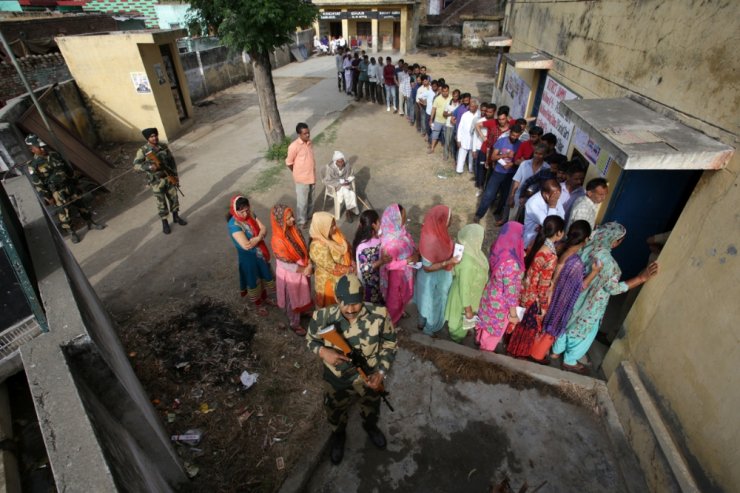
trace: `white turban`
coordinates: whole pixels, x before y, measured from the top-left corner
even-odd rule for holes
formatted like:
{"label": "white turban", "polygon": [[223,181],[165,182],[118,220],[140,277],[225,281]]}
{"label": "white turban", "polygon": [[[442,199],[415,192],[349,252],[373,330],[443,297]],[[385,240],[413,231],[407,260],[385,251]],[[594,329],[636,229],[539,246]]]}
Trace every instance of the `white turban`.
{"label": "white turban", "polygon": [[346,160],[344,154],[340,151],[334,151],[333,155],[332,160],[335,165],[338,160],[345,160],[346,163]]}

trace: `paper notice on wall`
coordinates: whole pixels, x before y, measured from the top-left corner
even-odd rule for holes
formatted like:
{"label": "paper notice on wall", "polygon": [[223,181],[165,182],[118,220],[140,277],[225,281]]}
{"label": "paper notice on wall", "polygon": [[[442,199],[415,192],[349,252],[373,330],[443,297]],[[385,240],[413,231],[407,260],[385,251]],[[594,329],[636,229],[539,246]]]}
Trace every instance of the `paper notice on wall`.
{"label": "paper notice on wall", "polygon": [[544,89],[542,95],[537,117],[536,124],[544,129],[545,133],[552,133],[557,137],[558,141],[556,147],[557,153],[566,154],[572,138],[574,125],[558,110],[558,105],[561,101],[575,99],[580,99],[580,97],[566,88],[556,80],[549,76],[546,77]]}
{"label": "paper notice on wall", "polygon": [[139,94],[151,94],[152,90],[146,73],[140,72],[131,72],[130,74],[134,87],[135,91]]}
{"label": "paper notice on wall", "polygon": [[579,128],[576,127],[574,136],[573,140],[573,144],[576,149],[583,153],[588,145],[589,138],[588,134]]}
{"label": "paper notice on wall", "polygon": [[510,116],[513,118],[526,118],[526,113],[527,105],[530,93],[530,88],[518,74],[513,66],[509,66],[506,71],[503,89],[503,103],[510,107]]}
{"label": "paper notice on wall", "polygon": [[596,166],[599,170],[602,176],[602,177],[606,177],[609,168],[614,161],[612,157],[605,152],[602,152],[597,161]]}

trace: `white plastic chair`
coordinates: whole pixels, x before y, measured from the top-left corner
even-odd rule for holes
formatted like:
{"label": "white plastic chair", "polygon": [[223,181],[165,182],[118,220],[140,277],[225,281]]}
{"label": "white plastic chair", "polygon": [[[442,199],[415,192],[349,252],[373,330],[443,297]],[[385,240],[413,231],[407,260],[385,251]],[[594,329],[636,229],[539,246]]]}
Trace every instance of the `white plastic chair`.
{"label": "white plastic chair", "polygon": [[[322,210],[326,210],[326,200],[328,196],[334,201],[334,216],[335,220],[339,220],[341,217],[341,204],[339,200],[337,200],[336,187],[325,184],[325,192],[324,194]],[[355,180],[353,180],[350,185],[357,198],[358,203],[362,204],[366,210],[370,208],[366,202],[356,193]],[[322,183],[326,173],[326,168],[322,172]]]}

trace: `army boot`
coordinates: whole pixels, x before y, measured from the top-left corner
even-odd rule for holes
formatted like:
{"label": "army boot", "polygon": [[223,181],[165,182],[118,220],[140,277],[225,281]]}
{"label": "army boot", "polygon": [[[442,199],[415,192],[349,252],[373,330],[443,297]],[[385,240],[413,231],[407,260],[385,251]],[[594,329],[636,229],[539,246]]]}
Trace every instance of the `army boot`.
{"label": "army boot", "polygon": [[70,231],[70,235],[72,243],[76,244],[80,242],[81,241],[78,235],[74,231]]}
{"label": "army boot", "polygon": [[370,438],[372,443],[379,449],[385,449],[387,444],[386,439],[384,435],[375,423],[364,423],[363,427],[367,433]]}
{"label": "army boot", "polygon": [[345,442],[346,440],[346,434],[344,430],[333,432],[330,437],[330,457],[332,464],[336,465],[340,464],[343,458]]}
{"label": "army boot", "polygon": [[175,223],[182,226],[187,225],[187,221],[180,217],[179,216],[178,212],[173,212],[173,223]]}
{"label": "army boot", "polygon": [[91,220],[87,222],[88,230],[102,230],[107,226],[99,224],[98,224]]}
{"label": "army boot", "polygon": [[171,230],[167,219],[162,219],[162,223],[163,233],[167,235],[171,233]]}

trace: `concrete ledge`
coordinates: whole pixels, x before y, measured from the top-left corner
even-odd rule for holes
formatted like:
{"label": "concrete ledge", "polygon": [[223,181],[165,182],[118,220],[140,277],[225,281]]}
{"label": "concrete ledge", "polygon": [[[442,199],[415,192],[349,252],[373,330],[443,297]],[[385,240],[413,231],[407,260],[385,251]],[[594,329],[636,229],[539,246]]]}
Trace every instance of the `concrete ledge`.
{"label": "concrete ledge", "polygon": [[524,360],[520,360],[507,356],[475,349],[446,340],[434,339],[417,332],[404,334],[413,342],[473,359],[478,359],[490,362],[509,370],[521,373],[548,385],[557,385],[569,383],[591,390],[604,386],[603,382],[597,379],[573,373],[563,371]]}
{"label": "concrete ledge", "polygon": [[646,481],[651,491],[670,492],[700,492],[693,478],[686,463],[672,439],[657,408],[641,380],[636,369],[629,361],[625,361],[618,367],[607,384],[608,391],[631,446],[637,457],[646,477]]}
{"label": "concrete ledge", "polygon": [[317,436],[324,437],[317,440],[309,449],[305,450],[301,461],[296,464],[280,488],[278,493],[296,493],[303,492],[320,461],[323,459],[328,447],[330,431],[329,427],[324,420],[316,432]]}

